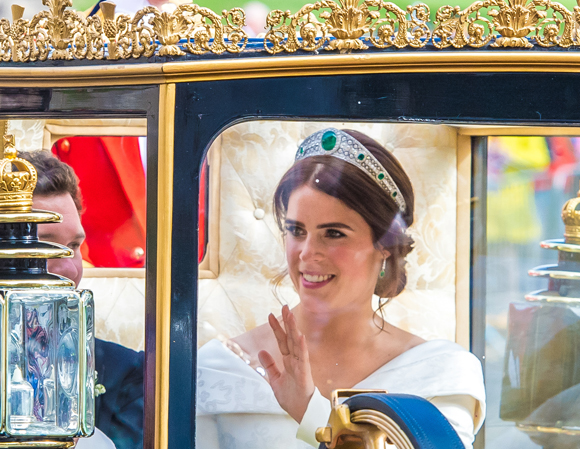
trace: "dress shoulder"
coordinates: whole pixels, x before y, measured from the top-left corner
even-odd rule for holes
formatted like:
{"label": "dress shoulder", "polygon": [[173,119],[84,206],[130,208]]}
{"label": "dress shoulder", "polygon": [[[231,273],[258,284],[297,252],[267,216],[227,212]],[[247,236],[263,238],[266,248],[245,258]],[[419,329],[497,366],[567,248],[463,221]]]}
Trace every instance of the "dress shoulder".
{"label": "dress shoulder", "polygon": [[356,388],[373,389],[385,389],[390,393],[414,394],[427,399],[448,396],[465,395],[473,397],[476,401],[476,429],[480,426],[485,415],[485,390],[481,363],[474,355],[457,344],[446,340],[432,340],[412,348],[384,365],[357,385]]}

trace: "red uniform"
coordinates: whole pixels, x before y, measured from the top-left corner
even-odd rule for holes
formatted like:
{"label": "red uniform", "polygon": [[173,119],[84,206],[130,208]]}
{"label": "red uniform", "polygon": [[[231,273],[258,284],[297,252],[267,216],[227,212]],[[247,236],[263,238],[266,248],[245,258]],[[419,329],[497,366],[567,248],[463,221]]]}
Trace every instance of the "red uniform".
{"label": "red uniform", "polygon": [[70,137],[57,141],[51,150],[63,161],[70,165],[75,171],[80,180],[79,185],[83,199],[84,211],[81,218],[87,237],[81,249],[83,259],[98,267],[115,267],[138,268],[144,267],[145,262],[146,210],[146,187],[145,174],[140,154],[138,137]]}

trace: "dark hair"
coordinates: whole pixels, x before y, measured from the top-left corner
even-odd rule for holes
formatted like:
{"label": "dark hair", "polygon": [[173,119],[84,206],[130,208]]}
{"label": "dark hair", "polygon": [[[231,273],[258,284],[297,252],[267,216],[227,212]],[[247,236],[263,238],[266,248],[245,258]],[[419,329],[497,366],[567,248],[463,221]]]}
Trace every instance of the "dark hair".
{"label": "dark hair", "polygon": [[34,195],[49,196],[55,196],[63,194],[70,194],[79,213],[83,210],[82,199],[79,188],[79,180],[74,171],[70,166],[60,160],[50,152],[42,150],[43,151],[25,152],[19,152],[18,157],[26,160],[33,164],[37,171],[38,175],[37,185],[34,191]]}
{"label": "dark hair", "polygon": [[393,198],[378,185],[369,175],[359,168],[335,157],[321,156],[308,157],[294,164],[285,174],[279,183],[274,194],[274,214],[280,230],[284,233],[284,225],[290,196],[295,189],[306,185],[338,199],[351,209],[360,214],[371,228],[374,244],[388,250],[391,255],[386,262],[385,276],[377,280],[375,294],[382,298],[392,298],[398,295],[406,286],[405,256],[412,250],[413,240],[404,230],[413,224],[414,197],[411,182],[396,158],[381,145],[361,132],[350,130],[343,130],[364,145],[384,167],[398,187],[406,203],[406,211],[401,213]]}

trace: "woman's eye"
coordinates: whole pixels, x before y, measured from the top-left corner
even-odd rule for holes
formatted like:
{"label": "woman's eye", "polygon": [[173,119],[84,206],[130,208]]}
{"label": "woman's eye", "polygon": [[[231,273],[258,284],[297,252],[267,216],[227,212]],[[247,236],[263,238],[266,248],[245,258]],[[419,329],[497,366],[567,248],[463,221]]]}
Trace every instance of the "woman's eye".
{"label": "woman's eye", "polygon": [[301,236],[304,235],[304,230],[294,225],[286,225],[285,229],[287,230],[285,231],[295,237]]}
{"label": "woman's eye", "polygon": [[326,233],[327,237],[332,238],[340,238],[345,237],[345,234],[337,230],[333,229],[328,229]]}

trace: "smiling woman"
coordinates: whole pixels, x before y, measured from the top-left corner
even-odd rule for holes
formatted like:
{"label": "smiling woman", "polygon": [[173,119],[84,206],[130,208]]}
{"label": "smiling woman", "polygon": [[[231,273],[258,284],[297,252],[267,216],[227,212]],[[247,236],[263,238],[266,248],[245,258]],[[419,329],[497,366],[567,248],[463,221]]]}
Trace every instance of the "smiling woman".
{"label": "smiling woman", "polygon": [[415,199],[409,178],[396,158],[381,145],[361,132],[328,128],[319,130],[306,138],[298,148],[293,165],[282,177],[274,193],[273,214],[283,236],[288,275],[300,301],[294,308],[284,306],[280,317],[270,314],[267,322],[223,343],[213,339],[199,350],[198,357],[198,446],[205,448],[230,448],[248,445],[257,448],[288,448],[316,446],[315,428],[325,426],[330,410],[329,398],[333,390],[344,388],[388,389],[392,393],[414,394],[427,398],[440,409],[454,427],[466,447],[470,447],[485,415],[484,389],[480,362],[457,344],[443,340],[428,341],[388,322],[373,309],[373,295],[391,299],[403,291],[406,282],[405,259],[412,249],[413,240],[408,234],[408,227],[413,224]]}
{"label": "smiling woman", "polygon": [[[375,250],[373,255],[362,256],[370,261],[373,256],[381,261],[373,265],[381,266],[380,276],[372,270],[362,273],[362,277],[373,277],[378,279],[370,293],[383,298],[391,298],[398,295],[404,288],[406,281],[404,266],[406,255],[411,251],[413,240],[405,231],[413,222],[414,196],[410,180],[395,157],[372,139],[358,131],[341,131],[334,129],[326,131],[328,137],[338,135],[339,139],[330,150],[323,149],[325,134],[322,130],[309,138],[299,149],[296,164],[284,175],[274,196],[275,216],[281,230],[289,230],[285,223],[293,216],[294,210],[288,216],[291,194],[299,187],[308,186],[337,200],[332,212],[341,208],[357,223],[358,233],[339,221],[333,221],[320,226],[329,229],[328,234],[335,232],[337,227],[350,229],[354,237],[363,237],[361,229],[368,230],[366,245],[370,242]],[[292,206],[308,210],[307,203],[299,200],[293,200]],[[321,210],[320,206],[327,203],[324,199],[310,209],[314,214]],[[358,241],[353,246],[360,249],[362,243]],[[320,147],[326,154],[315,151]],[[292,278],[295,286],[297,280]]]}

